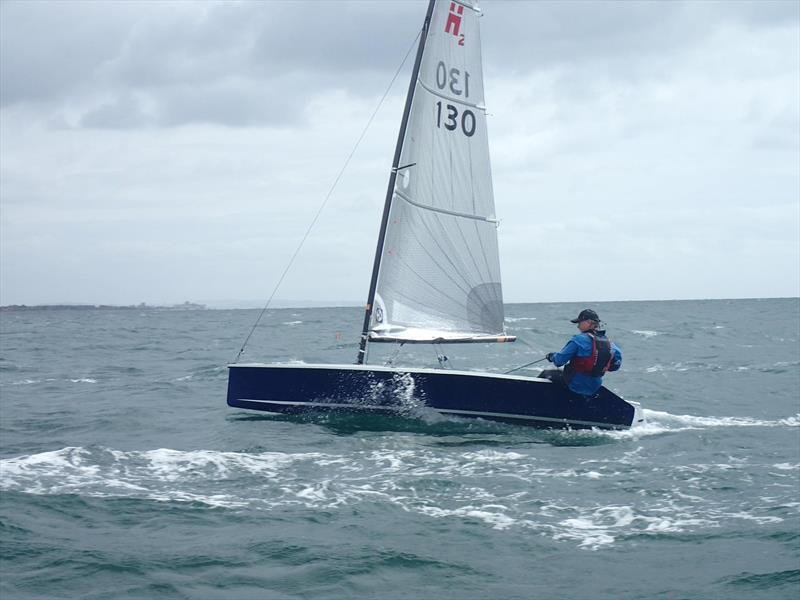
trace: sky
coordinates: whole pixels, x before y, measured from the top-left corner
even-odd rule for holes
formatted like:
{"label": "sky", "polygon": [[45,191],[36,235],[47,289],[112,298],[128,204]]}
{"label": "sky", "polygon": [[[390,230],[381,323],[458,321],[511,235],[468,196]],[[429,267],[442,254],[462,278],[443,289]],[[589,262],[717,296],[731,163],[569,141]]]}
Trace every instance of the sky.
{"label": "sky", "polygon": [[[0,304],[92,303],[117,304],[201,302],[213,306],[259,306],[268,298],[423,23],[425,1],[158,2],[0,2]],[[581,2],[483,1],[481,26],[489,134],[505,302],[539,302],[800,296],[800,2]],[[366,298],[378,227],[410,70],[407,62],[276,295],[280,299],[362,303]]]}

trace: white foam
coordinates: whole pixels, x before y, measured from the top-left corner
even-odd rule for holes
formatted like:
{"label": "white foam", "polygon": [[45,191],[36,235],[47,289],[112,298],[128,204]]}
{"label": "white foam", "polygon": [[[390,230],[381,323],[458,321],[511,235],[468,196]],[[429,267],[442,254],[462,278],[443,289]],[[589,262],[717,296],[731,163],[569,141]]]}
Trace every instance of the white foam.
{"label": "white foam", "polygon": [[598,508],[590,514],[562,520],[558,523],[564,530],[554,535],[554,539],[570,539],[579,541],[579,547],[596,550],[604,546],[611,545],[615,540],[615,529],[624,528],[632,524],[636,518],[633,508],[626,506],[609,506]]}
{"label": "white foam", "polygon": [[672,365],[667,366],[659,364],[656,364],[649,367],[645,368],[645,372],[649,373],[664,372],[682,372],[689,371],[690,367],[686,366],[682,363],[679,362]]}
{"label": "white foam", "polygon": [[468,506],[455,509],[445,509],[434,506],[422,506],[418,511],[429,516],[440,518],[443,517],[455,517],[480,520],[492,526],[493,529],[503,530],[508,528],[515,524],[516,520],[502,513],[485,510],[489,507],[480,507]]}
{"label": "white foam", "polygon": [[679,425],[683,428],[740,427],[761,427],[794,426],[800,425],[800,415],[774,421],[757,419],[750,417],[724,417],[710,416],[678,415],[650,409],[644,409],[645,420],[649,424],[658,424],[674,430],[674,425]]}
{"label": "white foam", "polygon": [[632,533],[649,534],[674,533],[700,528],[716,527],[720,524],[717,521],[692,515],[682,508],[651,508],[649,512],[662,514],[646,514],[629,506],[610,505],[587,510],[580,510],[579,516],[562,520],[558,523],[563,529],[554,535],[554,539],[577,540],[581,548],[596,550],[613,544],[620,535],[628,535]]}
{"label": "white foam", "polygon": [[102,497],[133,496],[151,499],[201,502],[215,506],[232,506],[247,505],[248,501],[213,493],[209,494],[181,489],[185,487],[203,486],[210,481],[217,483],[232,478],[253,475],[265,478],[276,475],[283,469],[289,469],[295,461],[313,461],[320,455],[315,453],[297,454],[272,453],[252,454],[210,451],[181,451],[166,449],[124,452],[115,450],[67,447],[60,450],[0,460],[0,488],[38,494],[74,493]]}
{"label": "white foam", "polygon": [[[524,449],[436,450],[410,443],[405,436],[363,440],[363,449],[342,453],[224,452],[212,450],[178,450],[166,448],[132,451],[101,448],[66,447],[60,450],[0,460],[0,489],[37,494],[78,494],[84,496],[138,498],[162,502],[189,502],[234,510],[279,511],[288,507],[323,509],[376,502],[435,519],[461,519],[497,530],[528,529],[585,550],[602,550],[632,536],[703,530],[741,520],[762,527],[783,521],[777,510],[793,510],[796,486],[770,485],[770,495],[760,497],[757,507],[737,496],[709,498],[709,482],[721,477],[744,479],[752,466],[748,460],[735,457],[709,463],[654,466],[644,445],[576,462],[570,469],[552,468]],[[658,467],[660,479],[674,481],[674,489],[650,489],[628,494],[629,504],[597,505],[595,491],[607,488],[615,479],[645,476]],[[795,476],[800,464],[782,461],[771,466],[784,477]],[[559,496],[566,486],[583,490],[579,497],[569,492],[569,501]],[[498,478],[504,478],[510,485],[496,486]]]}
{"label": "white foam", "polygon": [[712,372],[725,371],[741,372],[750,370],[755,367],[739,365],[740,366],[726,365],[721,365],[713,363],[691,362],[686,363],[682,362],[675,363],[666,365],[658,363],[645,368],[643,372],[650,373],[665,373],[674,372],[679,373],[691,371],[714,371]]}
{"label": "white foam", "polygon": [[654,337],[660,335],[662,335],[662,332],[655,331],[649,330],[633,330],[632,332],[638,335],[640,335],[646,338]]}
{"label": "white foam", "polygon": [[742,511],[738,511],[740,512],[726,513],[723,515],[729,519],[737,519],[751,521],[761,525],[778,523],[783,522],[783,518],[772,516],[767,516],[755,515]]}
{"label": "white foam", "polygon": [[12,380],[11,385],[29,385],[34,384],[41,383],[41,380],[28,379],[24,379],[22,380],[13,381]]}
{"label": "white foam", "polygon": [[773,465],[773,467],[780,470],[796,470],[800,469],[800,463],[790,464],[792,463],[778,463]]}
{"label": "white foam", "polygon": [[415,394],[416,383],[411,373],[396,373],[389,379],[381,381],[374,381],[370,386],[367,394],[362,397],[359,402],[368,405],[379,404],[390,401],[399,414],[409,417],[421,418],[427,422],[440,422],[449,419],[426,405],[424,400]]}
{"label": "white foam", "polygon": [[297,497],[308,500],[316,502],[326,501],[329,497],[328,489],[330,485],[331,481],[324,481],[302,489],[296,492]]}
{"label": "white foam", "polygon": [[505,463],[508,461],[514,461],[529,458],[517,452],[507,451],[503,452],[489,449],[475,452],[468,452],[463,454],[463,459],[488,463],[494,463],[498,462]]}
{"label": "white foam", "polygon": [[71,379],[69,380],[73,383],[90,383],[92,384],[97,383],[97,380],[90,378],[80,378],[78,379]]}
{"label": "white foam", "polygon": [[293,321],[285,322],[281,323],[284,325],[291,326],[295,326],[303,323],[303,321],[297,320],[298,321]]}

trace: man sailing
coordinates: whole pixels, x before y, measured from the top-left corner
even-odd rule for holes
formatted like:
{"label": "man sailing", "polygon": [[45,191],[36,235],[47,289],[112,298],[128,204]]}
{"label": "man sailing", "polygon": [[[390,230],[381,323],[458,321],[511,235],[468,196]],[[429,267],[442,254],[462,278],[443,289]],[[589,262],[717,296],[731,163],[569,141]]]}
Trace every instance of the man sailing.
{"label": "man sailing", "polygon": [[572,337],[559,353],[547,353],[546,358],[557,367],[566,366],[563,371],[551,370],[544,371],[541,376],[556,381],[561,381],[573,392],[585,397],[593,397],[602,385],[602,377],[608,371],[617,371],[621,367],[622,355],[619,347],[606,337],[606,330],[600,330],[600,320],[595,310],[585,309],[571,322],[576,323],[580,333]]}

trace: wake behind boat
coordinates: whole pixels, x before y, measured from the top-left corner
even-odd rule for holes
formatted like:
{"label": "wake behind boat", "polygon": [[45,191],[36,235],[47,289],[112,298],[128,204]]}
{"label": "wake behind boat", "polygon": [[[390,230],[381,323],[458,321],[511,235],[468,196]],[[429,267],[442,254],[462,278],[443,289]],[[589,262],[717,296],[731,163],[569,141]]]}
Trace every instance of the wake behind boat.
{"label": "wake behind boat", "polygon": [[273,412],[292,413],[308,410],[335,410],[407,413],[410,406],[425,407],[447,414],[515,422],[541,427],[627,428],[642,420],[640,407],[603,388],[589,399],[572,392],[564,386],[542,378],[494,373],[368,365],[369,343],[420,344],[513,342],[516,338],[506,333],[494,202],[487,135],[479,25],[480,10],[475,2],[463,0],[431,0],[426,14],[410,82],[388,184],[357,357],[355,365],[229,364],[228,404],[234,407]]}

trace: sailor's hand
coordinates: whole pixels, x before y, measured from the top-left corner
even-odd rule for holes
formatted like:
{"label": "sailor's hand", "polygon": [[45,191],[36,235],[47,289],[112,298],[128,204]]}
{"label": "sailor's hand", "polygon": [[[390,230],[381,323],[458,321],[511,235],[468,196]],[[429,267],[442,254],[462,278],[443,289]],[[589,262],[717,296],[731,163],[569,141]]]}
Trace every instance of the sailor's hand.
{"label": "sailor's hand", "polygon": [[545,358],[550,362],[552,363],[554,360],[554,354],[556,353],[551,352],[547,354]]}

